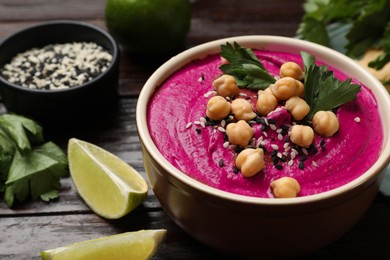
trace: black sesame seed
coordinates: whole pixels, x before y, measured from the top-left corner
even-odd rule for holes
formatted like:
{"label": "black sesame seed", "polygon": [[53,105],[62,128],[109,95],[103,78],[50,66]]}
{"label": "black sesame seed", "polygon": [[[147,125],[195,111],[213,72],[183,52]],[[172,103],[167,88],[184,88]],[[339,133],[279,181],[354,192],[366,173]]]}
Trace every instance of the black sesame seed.
{"label": "black sesame seed", "polygon": [[237,174],[238,173],[241,171],[235,166],[234,165],[233,172]]}
{"label": "black sesame seed", "polygon": [[224,163],[223,159],[220,159],[218,162],[218,166],[221,167],[225,166],[224,165]]}
{"label": "black sesame seed", "polygon": [[196,128],[196,132],[199,134],[201,134],[201,129],[200,128]]}
{"label": "black sesame seed", "polygon": [[320,146],[323,147],[325,146],[325,140],[323,137],[322,140],[320,142]]}
{"label": "black sesame seed", "polygon": [[[68,88],[81,85],[98,76],[110,65],[112,56],[101,47],[94,43],[66,43],[62,44],[54,44],[45,46],[41,48],[32,49],[17,55],[18,59],[12,59],[11,62],[0,68],[0,73],[10,81],[23,87],[39,89],[49,89]],[[16,81],[7,76],[7,72],[12,72],[13,78],[17,78]],[[81,55],[81,51],[88,54],[83,60]],[[66,71],[62,68],[64,64],[68,68]],[[80,69],[79,66],[84,67],[88,67],[88,69]],[[76,72],[76,76],[71,75]],[[83,75],[83,77],[77,77]]]}
{"label": "black sesame seed", "polygon": [[303,162],[307,160],[307,156],[305,155],[301,155],[300,160],[300,162]]}
{"label": "black sesame seed", "polygon": [[279,161],[279,157],[275,156],[273,158],[272,156],[272,161],[275,166],[278,165]]}
{"label": "black sesame seed", "polygon": [[283,166],[279,164],[275,165],[275,166],[277,170],[282,170],[283,168]]}
{"label": "black sesame seed", "polygon": [[239,153],[244,150],[244,148],[239,146],[236,146],[235,148],[235,152],[238,153]]}
{"label": "black sesame seed", "polygon": [[275,157],[277,155],[278,151],[276,150],[272,150],[271,155],[271,157]]}
{"label": "black sesame seed", "polygon": [[270,124],[274,124],[275,125],[276,124],[276,120],[272,119],[268,119],[268,123]]}
{"label": "black sesame seed", "polygon": [[264,153],[267,153],[268,152],[265,146],[264,145],[260,145],[257,147],[263,149]]}
{"label": "black sesame seed", "polygon": [[304,167],[304,162],[303,161],[299,162],[299,166],[298,164],[299,169],[303,170],[305,166]]}

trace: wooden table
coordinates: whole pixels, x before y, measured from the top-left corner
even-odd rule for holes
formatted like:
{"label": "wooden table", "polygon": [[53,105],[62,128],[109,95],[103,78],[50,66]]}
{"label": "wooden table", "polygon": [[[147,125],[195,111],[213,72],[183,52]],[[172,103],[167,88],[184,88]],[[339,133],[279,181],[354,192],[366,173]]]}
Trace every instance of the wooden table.
{"label": "wooden table", "polygon": [[[83,202],[78,195],[70,178],[62,179],[62,187],[59,200],[48,204],[40,201],[27,203],[9,210],[4,202],[0,200],[0,259],[39,259],[41,250],[54,248],[75,242],[118,233],[143,229],[164,228],[168,229],[167,237],[154,259],[194,259],[224,257],[194,240],[183,231],[167,216],[151,191],[143,204],[127,216],[119,220],[105,220],[94,214]],[[192,0],[193,9],[192,26],[185,43],[187,48],[215,39],[237,35],[264,34],[288,36],[294,36],[303,13],[302,0],[239,0],[215,0],[211,1]],[[120,96],[119,107],[110,120],[76,131],[50,131],[45,133],[48,139],[53,140],[65,149],[69,138],[76,137],[93,143],[115,154],[133,166],[145,176],[140,145],[135,125],[135,110],[138,94],[144,83],[159,64],[141,64],[124,53],[121,60],[119,92]],[[105,0],[0,0],[0,40],[18,30],[42,21],[57,19],[73,19],[89,22],[105,29],[104,18]],[[390,198],[379,193],[372,206],[355,227],[336,242],[306,257],[309,258],[375,258],[379,259],[390,258]],[[6,111],[1,104],[0,112]]]}

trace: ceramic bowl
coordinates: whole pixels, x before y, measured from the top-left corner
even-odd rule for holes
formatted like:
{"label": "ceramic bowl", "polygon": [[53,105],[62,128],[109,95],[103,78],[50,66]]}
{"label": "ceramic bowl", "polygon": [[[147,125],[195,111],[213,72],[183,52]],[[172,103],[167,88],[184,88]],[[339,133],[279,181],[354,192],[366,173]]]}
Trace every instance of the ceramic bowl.
{"label": "ceramic bowl", "polygon": [[[139,97],[136,112],[137,128],[142,145],[145,169],[152,188],[165,211],[180,227],[202,243],[221,252],[241,257],[283,257],[307,254],[327,245],[344,234],[357,222],[371,204],[377,193],[387,165],[390,159],[390,98],[383,86],[371,75],[350,59],[328,48],[296,39],[274,36],[243,36],[213,41],[197,46],[174,57],[161,66],[146,82]],[[353,181],[341,187],[315,195],[286,199],[257,198],[228,193],[210,187],[191,178],[170,164],[161,154],[154,143],[148,130],[147,117],[148,102],[156,89],[171,75],[180,68],[194,60],[203,58],[208,55],[218,53],[221,45],[235,41],[244,47],[288,52],[298,54],[302,51],[310,52],[319,60],[331,65],[370,88],[377,99],[384,132],[383,146],[377,161],[369,170]]]}
{"label": "ceramic bowl", "polygon": [[0,66],[1,68],[11,60],[16,55],[31,49],[43,47],[50,44],[56,44],[78,42],[92,42],[101,46],[109,52],[112,56],[112,60],[110,65],[107,70],[93,79],[81,85],[66,89],[56,90],[42,90],[32,89],[13,84],[0,75],[0,92],[7,111],[27,116],[42,122],[53,125],[59,122],[67,122],[94,116],[99,114],[102,110],[107,109],[115,103],[117,92],[119,68],[119,50],[117,44],[111,36],[103,30],[93,25],[87,23],[76,21],[59,20],[42,23],[22,30],[10,36],[0,43]]}

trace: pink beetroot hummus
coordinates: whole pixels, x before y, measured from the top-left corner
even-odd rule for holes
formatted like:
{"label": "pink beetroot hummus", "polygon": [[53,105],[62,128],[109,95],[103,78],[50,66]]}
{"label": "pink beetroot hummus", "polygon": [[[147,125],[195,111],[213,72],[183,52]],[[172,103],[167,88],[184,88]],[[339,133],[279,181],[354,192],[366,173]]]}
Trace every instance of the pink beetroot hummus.
{"label": "pink beetroot hummus", "polygon": [[[382,146],[383,132],[376,101],[370,90],[363,86],[356,99],[339,107],[336,112],[340,125],[339,131],[332,137],[326,138],[317,135],[310,149],[294,148],[288,140],[288,126],[291,121],[289,113],[281,107],[264,118],[252,123],[255,133],[251,145],[264,147],[266,167],[254,177],[246,178],[235,168],[236,148],[228,145],[221,124],[208,126],[204,122],[207,100],[212,96],[212,82],[223,73],[219,69],[221,62],[219,55],[213,55],[201,60],[194,61],[175,73],[158,88],[149,103],[148,114],[149,130],[154,141],[162,155],[175,167],[198,181],[221,190],[238,194],[257,197],[273,197],[269,186],[271,181],[286,176],[295,178],[301,186],[300,196],[315,194],[339,187],[357,178],[373,165],[378,157]],[[278,75],[281,64],[288,61],[294,61],[302,66],[301,56],[278,52],[254,51],[270,74]],[[242,94],[238,98],[245,98],[254,104],[256,103],[256,91],[242,90]],[[348,77],[331,68],[339,80],[344,80]],[[293,150],[297,151],[294,156],[290,156]]]}

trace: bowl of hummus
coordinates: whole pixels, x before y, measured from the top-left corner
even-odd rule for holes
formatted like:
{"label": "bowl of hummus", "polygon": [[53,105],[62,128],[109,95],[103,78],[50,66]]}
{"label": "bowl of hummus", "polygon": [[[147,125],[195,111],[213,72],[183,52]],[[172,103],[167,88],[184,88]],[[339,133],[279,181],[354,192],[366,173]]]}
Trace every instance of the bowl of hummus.
{"label": "bowl of hummus", "polygon": [[390,159],[390,98],[384,87],[371,75],[350,59],[328,48],[301,40],[276,36],[242,36],[213,41],[192,48],[170,59],[153,73],[144,86],[138,100],[136,112],[137,128],[142,146],[145,170],[154,193],[169,216],[189,234],[202,243],[223,253],[240,257],[287,257],[307,254],[327,245],[347,232],[363,215],[375,197]]}

